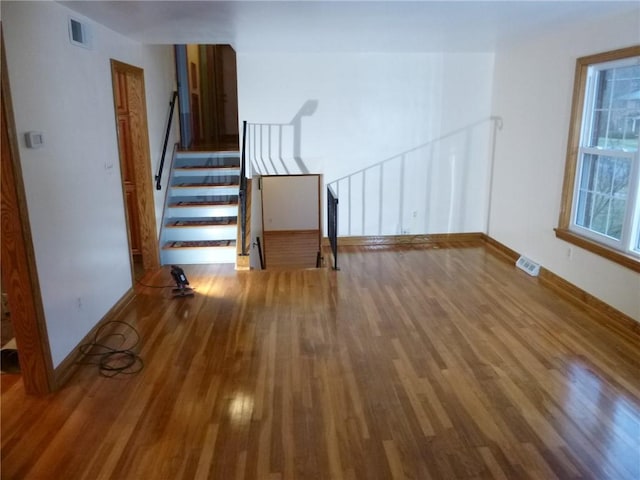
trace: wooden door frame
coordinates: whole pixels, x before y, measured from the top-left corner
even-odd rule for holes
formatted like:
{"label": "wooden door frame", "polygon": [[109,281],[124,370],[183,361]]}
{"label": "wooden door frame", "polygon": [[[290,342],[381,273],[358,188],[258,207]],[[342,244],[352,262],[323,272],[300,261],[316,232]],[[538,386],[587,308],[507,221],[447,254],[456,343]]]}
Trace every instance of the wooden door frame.
{"label": "wooden door frame", "polygon": [[[116,91],[117,85],[115,77],[117,72],[125,72],[132,75],[138,85],[140,93],[139,97],[131,97],[132,102],[129,106],[136,118],[136,127],[132,134],[132,143],[135,149],[134,156],[135,181],[137,198],[138,216],[138,222],[140,230],[140,246],[143,268],[146,272],[160,267],[153,189],[153,175],[151,171],[145,89],[144,69],[111,59],[111,67],[116,133],[118,132],[117,119]],[[133,256],[131,252],[131,232],[129,215],[127,211],[123,176],[122,178],[123,207],[125,211],[132,277],[135,278]],[[123,160],[118,148],[121,172],[124,172],[123,165]]]}
{"label": "wooden door frame", "polygon": [[16,339],[23,382],[26,393],[40,395],[50,393],[57,388],[51,354],[40,287],[38,277],[25,193],[7,68],[4,41],[2,37],[1,42],[1,78],[2,128],[7,145],[3,145],[1,182],[2,186],[2,233],[0,242],[2,255],[2,277],[8,297],[11,311],[11,319]]}

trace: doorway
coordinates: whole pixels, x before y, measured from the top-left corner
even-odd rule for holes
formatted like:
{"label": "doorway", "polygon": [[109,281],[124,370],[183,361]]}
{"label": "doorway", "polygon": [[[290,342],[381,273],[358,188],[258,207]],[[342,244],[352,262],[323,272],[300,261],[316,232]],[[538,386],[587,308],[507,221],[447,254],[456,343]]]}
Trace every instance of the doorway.
{"label": "doorway", "polygon": [[126,217],[133,278],[138,278],[146,272],[159,267],[159,254],[156,227],[149,146],[144,83],[144,71],[140,68],[111,59],[114,105],[116,118],[120,164]]}
{"label": "doorway", "polygon": [[195,150],[226,150],[237,151],[239,147],[239,137],[236,53],[230,45],[177,45],[176,55],[181,111],[189,112],[189,119],[181,122],[181,138],[188,140],[183,147]]}
{"label": "doorway", "polygon": [[311,268],[318,267],[321,256],[321,203],[320,194],[321,176],[317,174],[303,174],[301,175],[268,175],[260,177],[262,196],[262,228],[264,240],[264,264],[267,269]]}
{"label": "doorway", "polygon": [[[3,329],[2,335],[13,335],[24,388],[27,393],[40,395],[52,392],[55,387],[54,373],[40,292],[26,204],[26,199],[18,150],[4,46],[2,40],[0,73],[1,81],[0,96],[1,110],[0,121],[1,139],[1,219],[1,272],[3,300],[3,321],[8,328]],[[3,375],[2,388],[8,387]],[[13,374],[11,381],[15,381],[18,376]]]}

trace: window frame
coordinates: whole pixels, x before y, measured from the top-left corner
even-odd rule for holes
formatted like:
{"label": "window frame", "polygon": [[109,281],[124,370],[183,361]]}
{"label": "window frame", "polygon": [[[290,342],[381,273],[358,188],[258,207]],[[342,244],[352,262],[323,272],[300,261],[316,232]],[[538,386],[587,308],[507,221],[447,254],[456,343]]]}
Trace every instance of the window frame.
{"label": "window frame", "polygon": [[[583,57],[577,59],[576,63],[572,105],[561,204],[558,226],[555,230],[557,237],[640,273],[640,256],[616,248],[615,242],[609,242],[574,223],[574,206],[577,201],[577,191],[579,187],[578,169],[580,168],[581,138],[583,132],[584,108],[587,92],[587,80],[590,67],[596,64],[602,64],[622,60],[633,57],[640,56],[640,44],[630,47]],[[637,241],[640,234],[639,220],[634,223],[632,217],[628,222],[631,229],[627,236]],[[640,182],[633,185],[628,197],[640,207],[640,191]],[[636,152],[632,170],[640,169],[640,153]]]}

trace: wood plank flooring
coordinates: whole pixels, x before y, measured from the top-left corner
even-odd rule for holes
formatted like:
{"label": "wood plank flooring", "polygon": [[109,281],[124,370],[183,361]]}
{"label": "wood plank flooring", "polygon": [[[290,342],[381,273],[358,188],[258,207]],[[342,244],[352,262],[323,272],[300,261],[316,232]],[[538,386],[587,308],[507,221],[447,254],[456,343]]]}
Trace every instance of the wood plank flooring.
{"label": "wood plank flooring", "polygon": [[[136,375],[104,379],[93,366],[82,366],[61,391],[43,398],[25,396],[22,383],[3,380],[1,457],[2,479],[269,479],[640,479],[640,345],[636,339],[623,337],[482,247],[449,249],[409,246],[400,248],[341,248],[339,272],[328,270],[235,272],[230,266],[183,266],[197,295],[173,300],[168,290],[137,287],[139,294],[123,318],[140,332],[144,369]],[[144,279],[145,283],[172,284],[166,269]]]}

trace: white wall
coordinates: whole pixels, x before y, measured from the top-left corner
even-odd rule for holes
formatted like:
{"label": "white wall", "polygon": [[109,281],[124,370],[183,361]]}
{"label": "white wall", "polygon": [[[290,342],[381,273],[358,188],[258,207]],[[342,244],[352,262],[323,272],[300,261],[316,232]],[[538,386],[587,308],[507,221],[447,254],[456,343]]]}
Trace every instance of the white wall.
{"label": "white wall", "polygon": [[262,176],[262,201],[263,223],[265,230],[273,231],[319,230],[320,226],[318,217],[320,200],[319,184],[320,180],[318,175],[280,175],[276,176]]}
{"label": "white wall", "polygon": [[562,188],[576,58],[636,44],[640,41],[640,14],[604,19],[598,23],[567,26],[552,33],[512,45],[504,45],[496,53],[493,111],[504,119],[504,128],[497,136],[493,198],[489,234],[498,241],[540,263],[548,269],[630,316],[640,321],[640,275],[591,253],[556,238],[553,229],[557,226]]}
{"label": "white wall", "polygon": [[[172,55],[170,47],[144,47],[88,20],[93,32],[93,47],[87,50],[69,43],[67,21],[72,12],[56,2],[2,2],[2,20],[16,126],[37,266],[54,367],[58,365],[132,285],[118,154],[110,68],[111,58],[145,68],[151,149],[155,166],[163,132],[158,132],[172,87],[166,70],[170,64]],[[28,130],[38,130],[44,133],[44,146],[38,150],[26,149],[22,135]]]}
{"label": "white wall", "polygon": [[257,247],[257,238],[264,240],[263,232],[262,199],[262,190],[259,188],[261,179],[259,175],[254,175],[251,184],[251,226],[250,233],[251,237],[250,252],[250,269],[260,270],[262,268],[260,262],[260,253]]}
{"label": "white wall", "polygon": [[[138,66],[145,70],[145,86],[147,106],[147,119],[148,123],[152,174],[156,176],[161,159],[168,121],[169,107],[172,94],[177,89],[176,82],[174,50],[172,46],[158,45],[141,45],[141,62]],[[179,115],[178,104],[176,100],[166,152],[163,172],[161,180],[161,190],[154,189],[154,197],[157,233],[159,237],[172,156],[174,146],[179,140]]]}
{"label": "white wall", "polygon": [[[353,178],[351,196],[340,186],[340,235],[357,235],[484,230],[486,213],[489,133],[493,53],[465,54],[260,54],[238,53],[239,117],[247,122],[289,124],[304,106],[306,113],[300,119],[297,148],[295,127],[284,128],[283,145],[279,145],[273,133],[269,149],[258,164],[287,168],[290,173],[300,173],[299,162],[303,163],[309,173],[322,173],[327,183],[390,158],[385,171],[383,214],[384,231],[379,231],[379,173],[372,172],[365,180],[366,211],[355,198],[362,199],[362,178]],[[401,182],[397,174],[401,156],[405,151],[404,199],[400,200]],[[427,170],[432,174],[429,182],[424,180]],[[446,140],[430,142],[446,135]],[[264,146],[270,141],[265,133]],[[350,196],[354,198],[350,205],[346,198]]]}

